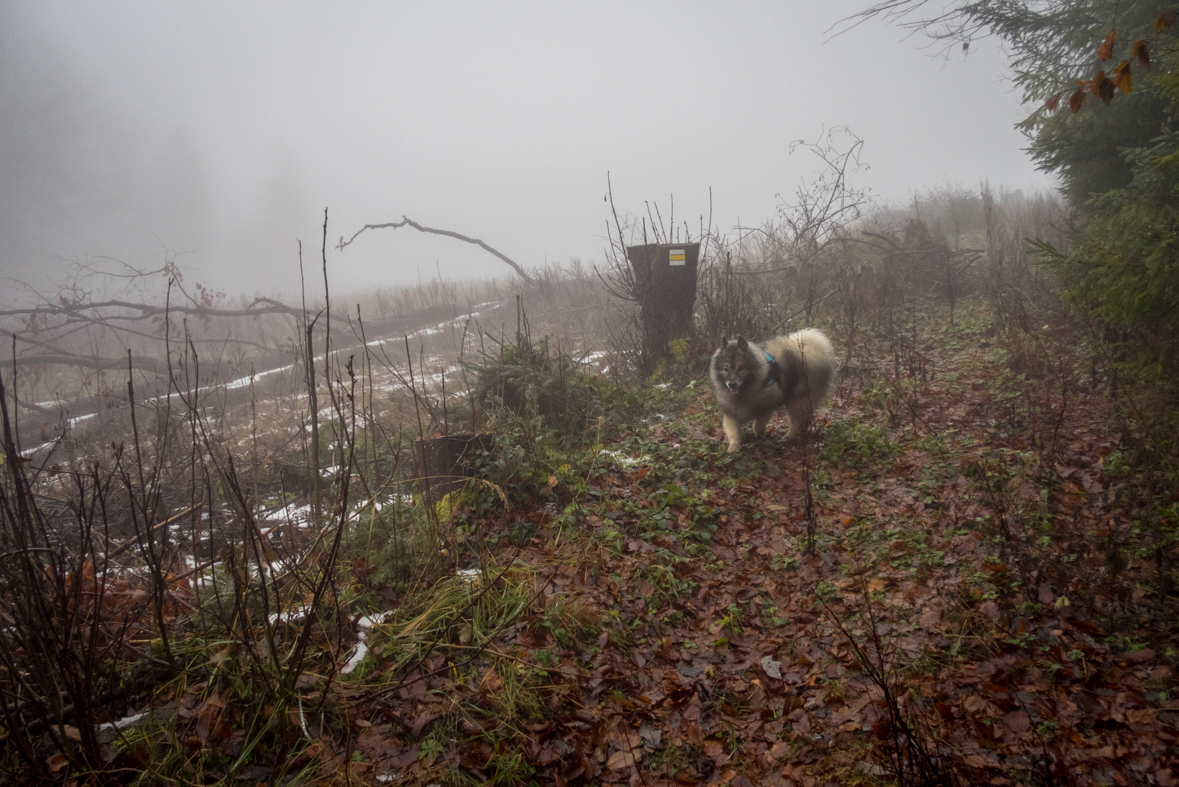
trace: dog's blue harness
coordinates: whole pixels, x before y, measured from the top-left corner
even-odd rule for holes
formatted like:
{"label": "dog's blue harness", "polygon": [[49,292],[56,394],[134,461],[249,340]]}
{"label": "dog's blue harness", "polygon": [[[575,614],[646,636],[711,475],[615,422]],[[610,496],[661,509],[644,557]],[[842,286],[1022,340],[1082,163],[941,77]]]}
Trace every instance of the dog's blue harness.
{"label": "dog's blue harness", "polygon": [[767,388],[778,382],[780,378],[780,368],[775,358],[767,351],[762,350],[769,364],[769,368],[765,385]]}

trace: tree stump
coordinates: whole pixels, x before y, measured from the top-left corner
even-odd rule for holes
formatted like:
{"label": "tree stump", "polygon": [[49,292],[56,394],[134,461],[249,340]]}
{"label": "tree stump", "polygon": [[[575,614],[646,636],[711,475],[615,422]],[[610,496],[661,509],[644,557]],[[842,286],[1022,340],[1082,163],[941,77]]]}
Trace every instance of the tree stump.
{"label": "tree stump", "polygon": [[661,359],[667,358],[672,340],[694,336],[693,318],[700,244],[696,243],[679,244],[653,244],[627,247],[627,257],[634,274],[635,294],[640,305],[642,333],[642,355],[640,364],[644,374],[652,373]]}
{"label": "tree stump", "polygon": [[416,475],[419,488],[423,490],[428,486],[432,498],[436,501],[449,492],[462,486],[468,478],[474,477],[474,469],[471,463],[472,452],[476,450],[490,450],[494,444],[492,436],[488,434],[457,434],[437,437],[416,441],[418,448],[414,459],[419,471]]}

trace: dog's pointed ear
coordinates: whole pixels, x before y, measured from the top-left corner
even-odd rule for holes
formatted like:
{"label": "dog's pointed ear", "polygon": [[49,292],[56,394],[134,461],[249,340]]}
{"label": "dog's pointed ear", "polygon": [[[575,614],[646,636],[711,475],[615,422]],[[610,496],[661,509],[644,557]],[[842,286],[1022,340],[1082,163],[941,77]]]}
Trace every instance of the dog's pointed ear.
{"label": "dog's pointed ear", "polygon": [[748,347],[748,342],[743,336],[739,335],[736,338],[738,347],[743,350]]}

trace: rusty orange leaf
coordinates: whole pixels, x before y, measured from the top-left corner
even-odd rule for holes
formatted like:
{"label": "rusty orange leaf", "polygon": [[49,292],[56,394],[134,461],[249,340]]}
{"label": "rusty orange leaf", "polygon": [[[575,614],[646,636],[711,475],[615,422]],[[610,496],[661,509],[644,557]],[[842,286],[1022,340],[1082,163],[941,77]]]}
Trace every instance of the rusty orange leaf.
{"label": "rusty orange leaf", "polygon": [[1114,83],[1103,72],[1099,72],[1098,76],[1094,80],[1094,91],[1103,102],[1108,105],[1112,99],[1115,89]]}
{"label": "rusty orange leaf", "polygon": [[1128,60],[1123,60],[1121,64],[1111,72],[1111,79],[1113,84],[1116,88],[1120,89],[1123,94],[1129,94],[1131,91],[1131,67]]}
{"label": "rusty orange leaf", "polygon": [[1150,59],[1145,40],[1138,40],[1132,44],[1130,53],[1131,57],[1136,59],[1143,68],[1150,69]]}
{"label": "rusty orange leaf", "polygon": [[1099,49],[1097,55],[1098,59],[1103,62],[1108,61],[1112,56],[1113,47],[1117,38],[1116,30],[1110,30]]}
{"label": "rusty orange leaf", "polygon": [[1163,31],[1173,26],[1175,19],[1176,12],[1171,8],[1160,13],[1154,22],[1153,28],[1154,34],[1154,38],[1157,40]]}

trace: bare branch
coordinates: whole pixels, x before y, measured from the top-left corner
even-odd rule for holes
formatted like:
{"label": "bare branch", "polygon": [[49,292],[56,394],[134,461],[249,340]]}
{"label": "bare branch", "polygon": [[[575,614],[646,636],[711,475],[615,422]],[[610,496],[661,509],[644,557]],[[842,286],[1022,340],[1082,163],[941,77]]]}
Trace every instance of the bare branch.
{"label": "bare branch", "polygon": [[848,182],[848,174],[867,166],[859,160],[864,142],[846,127],[838,126],[827,131],[814,142],[798,140],[790,144],[791,153],[801,148],[817,156],[824,163],[811,182],[802,184],[796,192],[795,202],[782,204],[779,208],[776,225],[763,229],[773,257],[790,259],[802,264],[813,260],[835,239],[845,237],[848,229],[861,215],[871,200],[869,190],[852,188]]}
{"label": "bare branch", "polygon": [[[123,320],[139,320],[164,315],[169,307],[118,300],[103,301],[57,304],[50,303],[28,308],[4,310],[0,311],[0,317],[25,316],[35,313],[43,315],[82,315],[86,311],[116,308],[126,309],[134,314],[107,317]],[[173,304],[170,308],[173,313],[190,314],[198,316],[223,317],[257,316],[268,314],[283,314],[298,316],[298,311],[270,299],[258,298],[253,302],[263,304],[264,308],[253,308],[253,304],[246,309],[218,309],[202,306],[186,306]]]}
{"label": "bare branch", "polygon": [[1100,40],[1110,25],[1111,12],[1116,13],[1117,3],[1100,0],[954,0],[947,2],[924,0],[880,0],[864,10],[840,20],[827,31],[834,38],[872,19],[878,19],[925,40],[936,56],[945,59],[959,49],[965,57],[976,41],[993,36],[999,39],[1010,54],[1011,81],[1023,90],[1025,102],[1036,103],[1073,84],[1074,77],[1092,63],[1093,51],[1090,42]]}
{"label": "bare branch", "polygon": [[404,216],[401,222],[365,225],[346,241],[341,237],[337,250],[341,250],[352,243],[360,234],[367,230],[388,228],[393,229],[409,226],[421,232],[449,237],[468,243],[476,245],[498,258],[513,268],[520,277],[526,281],[532,282],[533,278],[517,263],[505,255],[479,239],[471,238],[455,232],[423,226]]}
{"label": "bare branch", "polygon": [[[15,362],[21,366],[40,365],[61,365],[92,368],[99,370],[126,367],[129,359],[121,358],[98,358],[72,354],[62,355],[29,355],[19,357]],[[132,356],[131,361],[134,368],[161,374],[166,371],[166,364],[149,357],[141,356]],[[0,368],[10,368],[15,365],[13,359],[0,357]]]}

